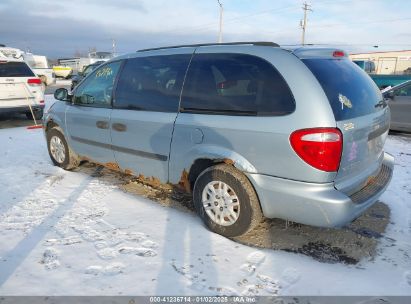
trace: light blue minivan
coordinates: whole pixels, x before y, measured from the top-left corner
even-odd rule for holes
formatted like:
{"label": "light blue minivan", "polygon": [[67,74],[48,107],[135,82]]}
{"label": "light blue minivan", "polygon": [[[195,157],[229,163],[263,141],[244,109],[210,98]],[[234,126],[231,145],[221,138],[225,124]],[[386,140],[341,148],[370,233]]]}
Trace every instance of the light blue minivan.
{"label": "light blue minivan", "polygon": [[88,160],[129,173],[157,179],[161,182],[182,187],[193,195],[194,204],[200,216],[212,231],[229,237],[241,235],[253,229],[264,217],[285,219],[305,224],[324,227],[337,227],[345,225],[359,216],[378,199],[389,183],[393,170],[393,158],[384,152],[384,144],[388,133],[390,112],[379,90],[366,73],[348,59],[343,51],[332,49],[300,48],[292,50],[284,49],[273,43],[259,42],[189,45],[143,50],[109,60],[91,73],[70,93],[65,89],[58,89],[55,94],[57,101],[44,116],[44,127],[50,157],[54,164],[66,169],[74,168],[82,160]]}

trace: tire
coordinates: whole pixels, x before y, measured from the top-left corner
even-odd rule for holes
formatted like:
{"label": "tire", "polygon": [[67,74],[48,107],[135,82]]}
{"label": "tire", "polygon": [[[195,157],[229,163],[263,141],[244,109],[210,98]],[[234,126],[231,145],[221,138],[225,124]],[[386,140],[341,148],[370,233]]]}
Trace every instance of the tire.
{"label": "tire", "polygon": [[[33,108],[34,116],[34,117],[37,121],[42,119],[43,115],[43,109],[34,110]],[[33,119],[32,113],[30,112],[26,112],[26,115],[27,119]]]}
{"label": "tire", "polygon": [[[46,132],[47,144],[48,151],[51,159],[54,165],[62,168],[66,170],[70,170],[78,166],[79,163],[77,155],[71,150],[67,143],[63,134],[60,129],[55,127]],[[56,152],[56,144],[60,148],[63,153]]]}
{"label": "tire", "polygon": [[[261,209],[257,195],[252,185],[245,175],[232,166],[224,164],[220,164],[208,168],[199,175],[195,183],[193,191],[193,198],[195,207],[197,212],[208,228],[212,231],[226,237],[235,237],[246,233],[254,229],[261,221],[263,217]],[[225,194],[225,199],[213,193]],[[225,189],[223,183],[227,186]],[[207,211],[205,205],[208,205]]]}

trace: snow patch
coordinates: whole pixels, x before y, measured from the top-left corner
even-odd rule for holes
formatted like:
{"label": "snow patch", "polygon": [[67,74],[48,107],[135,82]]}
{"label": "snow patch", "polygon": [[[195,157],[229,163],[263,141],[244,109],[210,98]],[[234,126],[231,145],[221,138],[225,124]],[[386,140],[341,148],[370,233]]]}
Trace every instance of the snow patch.
{"label": "snow patch", "polygon": [[54,248],[50,247],[49,247],[44,251],[41,263],[44,264],[45,268],[49,270],[58,268],[60,266],[60,262],[58,260],[59,255],[59,251]]}
{"label": "snow patch", "polygon": [[157,255],[157,252],[154,250],[150,248],[138,247],[130,247],[124,246],[126,247],[120,247],[117,251],[123,254],[132,254],[143,257],[153,257]]}
{"label": "snow patch", "polygon": [[284,270],[282,274],[282,279],[289,284],[294,284],[299,280],[301,275],[299,271],[294,268],[288,268]]}
{"label": "snow patch", "polygon": [[247,275],[253,275],[256,269],[256,266],[251,264],[245,263],[247,264],[244,264],[240,266],[240,270]]}
{"label": "snow patch", "polygon": [[99,275],[107,275],[109,276],[116,275],[124,272],[122,271],[127,267],[122,263],[117,262],[109,264],[105,267],[98,265],[93,265],[86,268],[85,272],[86,274]]}
{"label": "snow patch", "polygon": [[405,280],[408,285],[411,285],[411,272],[409,271],[405,273],[404,276]]}
{"label": "snow patch", "polygon": [[107,260],[115,258],[117,255],[117,253],[118,251],[112,248],[103,248],[105,249],[98,250],[97,253],[100,258]]}
{"label": "snow patch", "polygon": [[261,251],[255,251],[247,256],[246,261],[251,264],[257,265],[262,263],[265,259],[265,254]]}

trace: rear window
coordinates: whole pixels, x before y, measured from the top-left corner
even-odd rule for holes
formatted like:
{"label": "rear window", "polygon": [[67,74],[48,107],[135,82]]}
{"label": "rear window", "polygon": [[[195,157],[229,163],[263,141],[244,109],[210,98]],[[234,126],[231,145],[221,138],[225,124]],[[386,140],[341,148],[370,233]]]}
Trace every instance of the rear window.
{"label": "rear window", "polygon": [[181,104],[181,112],[210,114],[275,116],[288,114],[294,111],[295,107],[294,99],[289,87],[277,70],[268,62],[258,57],[242,54],[196,54],[190,65],[184,86]]}
{"label": "rear window", "polygon": [[346,120],[373,113],[380,109],[376,105],[383,99],[380,90],[369,76],[352,62],[346,59],[304,59],[303,61],[315,76],[324,90],[327,96],[337,121]]}
{"label": "rear window", "polygon": [[0,77],[30,77],[35,76],[34,74],[29,67],[28,67],[26,63],[22,62],[1,62],[0,60]]}

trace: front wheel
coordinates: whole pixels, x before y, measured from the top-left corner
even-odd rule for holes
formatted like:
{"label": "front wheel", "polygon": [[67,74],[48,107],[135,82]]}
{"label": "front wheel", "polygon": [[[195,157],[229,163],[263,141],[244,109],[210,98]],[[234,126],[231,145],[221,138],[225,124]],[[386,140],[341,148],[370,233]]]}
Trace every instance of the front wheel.
{"label": "front wheel", "polygon": [[74,168],[78,166],[78,159],[74,153],[69,147],[62,132],[56,128],[52,128],[51,130],[47,131],[47,143],[49,155],[54,165],[58,166],[64,169],[69,170]]}
{"label": "front wheel", "polygon": [[258,198],[252,185],[245,175],[233,167],[225,164],[221,164],[211,167],[202,172],[197,179],[195,183],[193,192],[194,202],[197,212],[208,228],[212,231],[227,237],[235,237],[246,233],[256,227],[262,221],[262,214]]}

